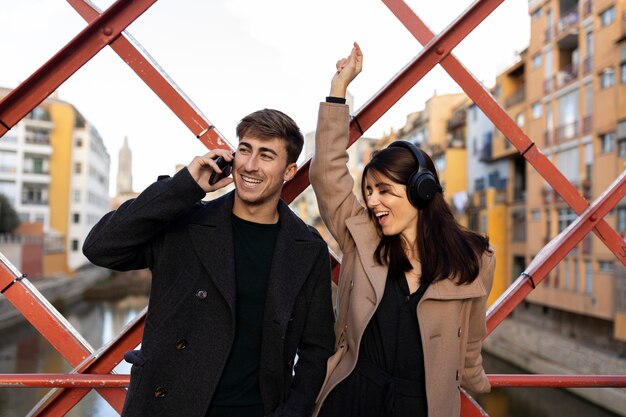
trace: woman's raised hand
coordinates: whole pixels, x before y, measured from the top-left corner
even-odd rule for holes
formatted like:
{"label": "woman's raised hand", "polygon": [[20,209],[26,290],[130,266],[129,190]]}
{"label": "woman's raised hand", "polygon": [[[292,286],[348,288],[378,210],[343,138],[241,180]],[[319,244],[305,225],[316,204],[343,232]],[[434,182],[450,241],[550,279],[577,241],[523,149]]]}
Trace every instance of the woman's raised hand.
{"label": "woman's raised hand", "polygon": [[336,97],[345,98],[348,85],[352,82],[352,80],[362,71],[363,55],[358,43],[354,42],[350,55],[337,61],[336,66],[336,72],[332,78],[331,85],[330,96]]}

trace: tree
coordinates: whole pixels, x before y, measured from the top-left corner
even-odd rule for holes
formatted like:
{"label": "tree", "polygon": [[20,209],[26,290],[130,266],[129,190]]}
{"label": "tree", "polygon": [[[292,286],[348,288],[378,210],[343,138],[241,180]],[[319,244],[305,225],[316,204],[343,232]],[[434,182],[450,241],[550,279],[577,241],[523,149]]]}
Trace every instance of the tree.
{"label": "tree", "polygon": [[14,231],[20,224],[20,220],[18,215],[8,198],[4,194],[0,194],[0,233],[10,233]]}

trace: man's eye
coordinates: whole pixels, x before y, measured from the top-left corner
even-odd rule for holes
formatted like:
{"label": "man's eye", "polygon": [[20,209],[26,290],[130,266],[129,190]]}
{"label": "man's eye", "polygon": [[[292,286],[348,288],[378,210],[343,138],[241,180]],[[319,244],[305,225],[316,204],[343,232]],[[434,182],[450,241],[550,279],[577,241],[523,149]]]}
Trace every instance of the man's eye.
{"label": "man's eye", "polygon": [[261,157],[266,160],[270,160],[273,159],[272,155],[270,154],[261,154]]}

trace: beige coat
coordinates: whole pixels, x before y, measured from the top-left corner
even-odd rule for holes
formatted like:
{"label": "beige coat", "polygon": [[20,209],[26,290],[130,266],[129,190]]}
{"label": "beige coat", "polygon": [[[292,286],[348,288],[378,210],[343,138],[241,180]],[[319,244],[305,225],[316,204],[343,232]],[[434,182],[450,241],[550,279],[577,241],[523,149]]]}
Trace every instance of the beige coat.
{"label": "beige coat", "polygon": [[[340,246],[343,254],[336,310],[336,353],[328,360],[326,377],[316,403],[315,417],[329,392],[351,373],[357,362],[361,338],[383,295],[388,267],[376,264],[373,254],[380,239],[373,223],[353,192],[354,181],[346,166],[349,119],[348,106],[321,102],[316,135],[316,152],[310,167],[310,180],[316,194],[321,216]],[[450,279],[440,280],[430,285],[416,308],[423,346],[428,417],[458,417],[460,413],[460,397],[458,388],[462,386],[474,392],[488,392],[490,387],[482,366],[481,341],[486,333],[486,301],[492,284],[495,265],[495,255],[484,253],[479,276],[471,284],[458,286]]]}

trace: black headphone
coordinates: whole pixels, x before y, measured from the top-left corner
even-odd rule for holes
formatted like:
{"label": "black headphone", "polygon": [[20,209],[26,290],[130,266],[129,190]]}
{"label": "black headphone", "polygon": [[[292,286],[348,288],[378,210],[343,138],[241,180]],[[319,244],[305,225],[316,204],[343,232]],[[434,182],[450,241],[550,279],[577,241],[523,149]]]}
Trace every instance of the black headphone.
{"label": "black headphone", "polygon": [[431,171],[427,168],[426,161],[420,149],[410,142],[399,140],[390,144],[389,147],[400,147],[408,149],[413,155],[418,165],[418,170],[411,174],[406,185],[407,189],[407,195],[410,203],[418,209],[423,209],[433,198],[437,192],[442,192],[442,188]]}

